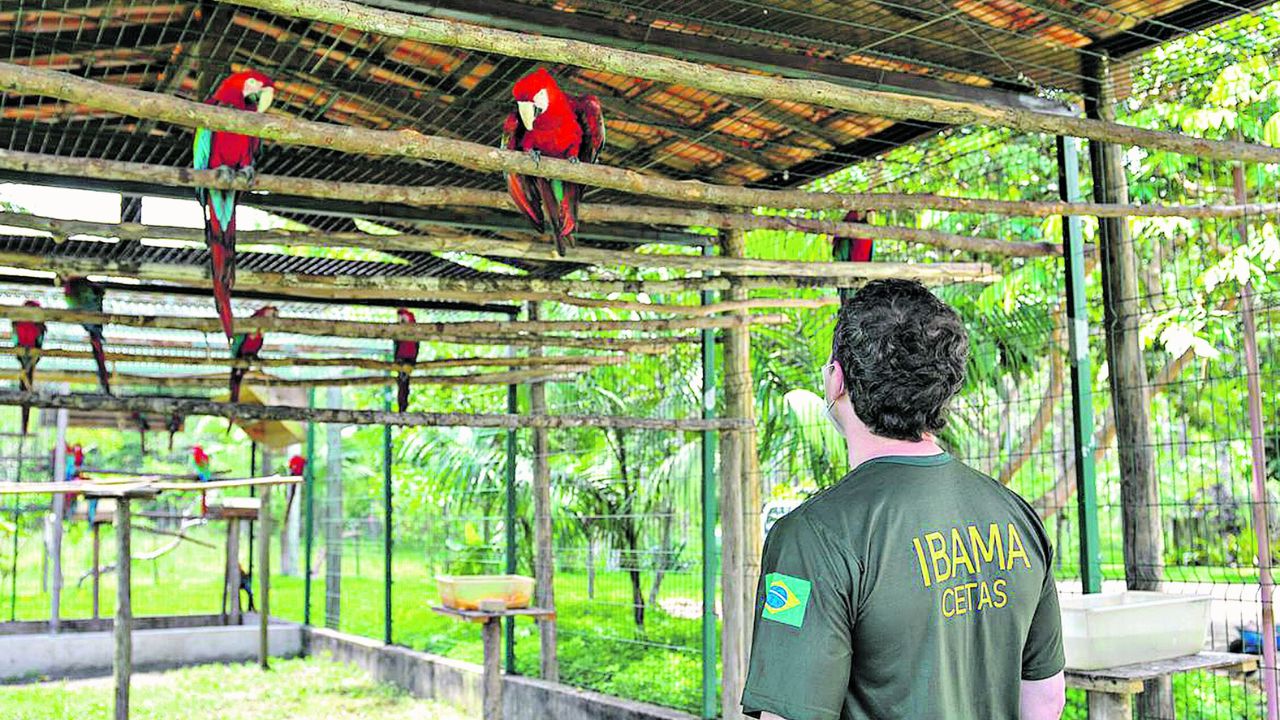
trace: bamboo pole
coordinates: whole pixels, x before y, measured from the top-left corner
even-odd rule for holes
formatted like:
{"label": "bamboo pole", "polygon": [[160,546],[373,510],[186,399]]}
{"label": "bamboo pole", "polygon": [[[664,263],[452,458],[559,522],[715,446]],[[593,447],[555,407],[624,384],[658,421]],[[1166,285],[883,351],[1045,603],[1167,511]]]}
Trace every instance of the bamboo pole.
{"label": "bamboo pole", "polygon": [[[567,364],[560,366],[550,366],[544,369],[459,375],[437,375],[415,376],[414,383],[443,386],[470,386],[503,385],[522,382],[555,382],[578,381],[589,366]],[[229,377],[222,375],[146,375],[110,373],[112,386],[141,386],[163,388],[208,388],[227,389]],[[392,384],[396,381],[393,375],[299,379],[287,379],[269,375],[251,374],[244,381],[249,385],[273,387],[378,387]],[[95,372],[50,371],[40,373],[39,378],[46,382],[62,382],[78,385],[97,385],[99,381]],[[16,381],[21,373],[16,370],[0,370],[0,380]]]}
{"label": "bamboo pole", "polygon": [[[481,278],[304,275],[238,270],[237,287],[281,293],[304,291],[310,296],[351,301],[374,298],[443,300],[448,293],[484,293],[497,301],[502,293],[642,293],[653,294],[726,289],[728,282],[723,278],[683,278],[664,280],[613,280],[609,279],[551,280],[518,276],[488,276]],[[880,278],[906,278],[928,283],[948,283],[962,281],[990,281],[998,277],[990,265],[983,263],[876,263],[829,264],[829,275],[795,275],[751,276],[740,281],[744,289],[779,289],[849,287]],[[208,268],[194,265],[59,257],[19,252],[1,252],[0,265],[55,273],[61,276],[114,275],[200,287],[209,285]]]}
{"label": "bamboo pole", "polygon": [[[259,663],[262,670],[269,670],[270,555],[271,533],[270,501],[272,493],[272,485],[268,484],[261,487],[261,503],[259,517],[260,530],[258,543],[259,549],[258,567],[255,571],[258,575],[259,593]],[[236,588],[237,596],[240,588]]]}
{"label": "bamboo pole", "polygon": [[1181,153],[1211,159],[1280,163],[1280,149],[1236,141],[1216,141],[1128,126],[1113,121],[1091,120],[1040,111],[850,87],[827,81],[778,77],[716,67],[662,56],[601,46],[582,41],[529,34],[375,8],[341,0],[231,0],[236,4],[286,16],[330,23],[387,36],[532,60],[570,65],[737,96],[823,106],[875,117],[944,124],[1004,127],[1025,132],[1072,136]]}
{"label": "bamboo pole", "polygon": [[730,418],[639,418],[619,416],[486,414],[410,412],[403,413],[375,410],[357,410],[229,403],[190,398],[127,396],[120,397],[97,394],[47,394],[0,390],[0,405],[26,405],[45,408],[192,416],[199,415],[237,419],[243,421],[286,420],[355,425],[392,425],[410,427],[572,428],[577,427],[685,431],[732,430],[744,427],[747,421]]}
{"label": "bamboo pole", "polygon": [[114,720],[129,720],[130,713],[129,708],[132,665],[131,558],[131,535],[130,498],[122,497],[116,503],[115,517],[117,544],[117,598],[114,622]]}
{"label": "bamboo pole", "polygon": [[[469,188],[345,182],[267,174],[256,175],[252,181],[239,177],[228,182],[214,171],[94,158],[76,158],[0,149],[0,169],[76,177],[90,176],[114,181],[152,183],[178,187],[204,187],[316,198],[372,202],[422,208],[449,207],[479,207],[516,212],[516,208],[507,193]],[[1048,216],[1233,218],[1280,214],[1280,203],[1187,205],[1121,204],[1090,202],[1001,200],[908,193],[869,192],[832,194],[801,191],[784,191],[789,202],[779,202],[772,194],[751,205],[801,209],[922,210],[1034,217]],[[629,223],[711,227],[723,229],[776,229],[828,234],[910,239],[899,234],[917,229],[814,219],[727,212],[708,208],[605,204],[585,204],[580,207],[580,220],[586,223]],[[914,241],[946,247],[997,252],[1006,246],[1037,248],[1039,243],[1020,243],[942,233],[916,236]],[[238,232],[237,236],[263,243],[268,236],[289,231]],[[199,229],[184,229],[197,240],[203,240]],[[252,205],[252,196],[243,200]]]}
{"label": "bamboo pole", "polygon": [[[411,158],[450,163],[481,172],[506,172],[560,179],[586,185],[680,201],[725,206],[863,210],[867,207],[842,195],[793,190],[771,190],[712,184],[689,180],[679,181],[620,168],[542,157],[445,137],[424,135],[410,129],[386,131],[296,119],[278,114],[249,113],[95,81],[60,72],[0,62],[0,91],[46,96],[128,116],[160,120],[187,127],[200,127],[255,136],[278,143],[310,146],[357,154]],[[1280,163],[1280,149],[1229,141],[1213,141],[1139,129],[1102,121],[1047,115],[1052,125],[1032,130],[1182,152],[1210,159]],[[1004,108],[981,108],[991,116],[959,114],[952,124],[1002,125],[996,121],[1003,113],[1022,112]],[[757,81],[772,82],[789,93],[809,81],[730,73]],[[797,101],[809,104],[822,101],[824,96],[807,93]],[[840,93],[862,94],[870,92],[830,86]],[[903,105],[921,107],[926,98],[912,98]],[[689,64],[700,72],[728,72]],[[1113,133],[1098,131],[1107,125],[1121,130]],[[535,41],[568,42],[528,36]],[[612,50],[599,55],[611,57],[622,52]],[[871,112],[875,116],[894,117],[886,112]],[[261,0],[268,4],[282,0]]]}
{"label": "bamboo pole", "polygon": [[[477,237],[453,233],[377,235],[360,232],[319,233],[279,230],[237,232],[237,238],[242,243],[281,246],[353,247],[384,252],[461,252],[507,258],[613,266],[655,267],[751,274],[773,274],[804,277],[829,277],[838,266],[828,262],[783,261],[733,257],[644,253],[577,246],[561,257],[550,244],[540,240],[518,240]],[[592,214],[622,216],[637,223],[809,232],[828,235],[859,236],[916,242],[946,249],[1025,257],[1061,255],[1061,247],[1051,242],[1016,242],[923,229],[829,220],[719,212],[713,210],[658,207],[600,206]],[[18,213],[0,213],[0,225],[44,231],[60,242],[74,235],[89,235],[135,241],[145,239],[187,240],[195,246],[203,246],[203,231],[198,229],[130,223],[105,223],[65,220]],[[161,171],[177,169],[154,165]],[[81,159],[59,159],[63,162],[77,162]]]}
{"label": "bamboo pole", "polygon": [[[490,367],[530,368],[562,365],[585,366],[605,366],[623,364],[628,361],[628,356],[623,354],[593,355],[558,355],[534,358],[524,357],[463,357],[419,361],[415,366],[370,358],[352,357],[297,358],[258,358],[250,360],[239,360],[222,355],[204,357],[181,355],[163,355],[111,352],[105,354],[107,361],[117,363],[161,363],[167,365],[235,367],[250,369],[288,367],[344,367],[393,372],[418,370],[414,376],[430,377],[424,371],[449,368]],[[94,358],[92,351],[55,349],[46,348],[30,353],[36,359],[51,358],[89,360]],[[0,346],[0,355],[16,355],[18,351],[14,347]]]}

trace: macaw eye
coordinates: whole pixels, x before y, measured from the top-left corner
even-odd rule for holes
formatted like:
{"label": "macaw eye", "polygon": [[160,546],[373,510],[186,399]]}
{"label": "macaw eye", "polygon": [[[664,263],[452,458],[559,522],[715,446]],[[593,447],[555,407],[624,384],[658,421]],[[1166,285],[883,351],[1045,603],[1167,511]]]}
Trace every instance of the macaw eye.
{"label": "macaw eye", "polygon": [[533,99],[533,103],[541,113],[547,110],[549,103],[549,96],[547,90],[544,88],[536,93]]}
{"label": "macaw eye", "polygon": [[261,82],[253,78],[250,78],[245,81],[243,94],[247,97],[253,95],[262,89],[263,85]]}

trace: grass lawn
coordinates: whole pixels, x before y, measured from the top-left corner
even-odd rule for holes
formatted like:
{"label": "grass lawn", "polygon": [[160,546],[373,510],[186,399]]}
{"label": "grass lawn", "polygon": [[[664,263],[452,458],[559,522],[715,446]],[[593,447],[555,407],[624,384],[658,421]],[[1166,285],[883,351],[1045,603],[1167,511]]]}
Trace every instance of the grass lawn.
{"label": "grass lawn", "polygon": [[[199,666],[161,673],[136,674],[132,680],[131,717],[135,720],[170,720],[174,718],[200,718],[204,720],[246,720],[264,718],[275,720],[338,720],[362,718],[385,720],[463,720],[470,717],[448,706],[414,699],[397,687],[378,683],[358,668],[319,659],[277,661],[266,675],[253,664]],[[0,687],[0,717],[16,720],[54,720],[108,717],[111,711],[113,691],[111,678]]]}
{"label": "grass lawn", "polygon": [[[669,573],[663,584],[659,604],[679,609],[672,613],[661,607],[647,608],[644,631],[637,628],[632,616],[631,590],[626,572],[600,570],[596,576],[594,597],[588,597],[586,573],[559,571],[556,580],[561,676],[566,683],[623,697],[696,712],[701,702],[701,620],[687,608],[701,609],[697,572]],[[203,529],[193,534],[216,547],[187,544],[155,561],[134,561],[132,610],[138,615],[203,614],[218,612],[221,594],[224,534]],[[433,571],[422,549],[399,543],[393,561],[393,639],[396,644],[469,662],[482,662],[479,628],[433,613],[430,608],[437,598]],[[349,543],[344,549],[340,630],[381,640],[384,631],[382,547]],[[65,586],[61,603],[63,618],[89,618],[92,606],[91,583],[76,583],[90,564],[90,543],[82,527],[72,527],[64,543]],[[39,536],[24,532],[13,614],[19,619],[39,620],[49,618],[49,595],[40,588]],[[304,580],[298,577],[272,575],[271,615],[294,621],[302,621]],[[523,619],[516,624],[517,671],[534,676],[538,671],[538,640],[534,623]],[[312,579],[312,623],[324,625],[326,594],[322,569]],[[114,575],[103,578],[100,603],[102,615],[110,617],[115,603]],[[10,619],[9,577],[0,582],[0,619]],[[108,531],[103,534],[103,563],[114,562],[114,539]],[[136,532],[135,556],[144,554],[156,540]],[[645,595],[652,575],[645,572]],[[279,569],[278,554],[271,563]]]}

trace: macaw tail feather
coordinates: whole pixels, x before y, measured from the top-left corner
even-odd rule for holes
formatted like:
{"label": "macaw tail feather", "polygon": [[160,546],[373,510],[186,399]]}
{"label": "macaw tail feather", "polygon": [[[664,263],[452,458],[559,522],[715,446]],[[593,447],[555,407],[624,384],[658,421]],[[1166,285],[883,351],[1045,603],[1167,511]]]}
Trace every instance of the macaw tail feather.
{"label": "macaw tail feather", "polygon": [[216,310],[227,338],[232,339],[234,335],[234,319],[231,306],[231,292],[235,282],[235,248],[234,225],[220,238],[210,239],[209,244],[211,264],[212,283]]}
{"label": "macaw tail feather", "polygon": [[85,327],[89,334],[100,386],[105,394],[111,395],[109,376],[106,362],[102,326],[98,325],[86,325]]}
{"label": "macaw tail feather", "polygon": [[[27,353],[25,352],[19,357],[21,366],[20,381],[20,387],[25,392],[33,392],[34,388],[34,380],[35,360]],[[21,408],[21,435],[26,436],[29,425],[30,406],[24,404]]]}
{"label": "macaw tail feather", "polygon": [[207,501],[207,493],[203,491],[201,493],[201,516],[203,517],[207,515],[208,508]]}
{"label": "macaw tail feather", "polygon": [[149,422],[144,414],[137,412],[133,412],[132,417],[139,431],[140,445],[141,452],[144,456],[147,452],[146,447],[146,433],[150,430],[150,426]]}
{"label": "macaw tail feather", "polygon": [[397,375],[397,391],[398,411],[402,413],[407,410],[410,393],[410,381],[411,375],[407,372],[399,372]]}
{"label": "macaw tail feather", "polygon": [[239,402],[240,393],[243,379],[246,374],[246,369],[237,367],[231,370],[229,387],[230,395],[230,402],[235,403]]}
{"label": "macaw tail feather", "polygon": [[91,527],[94,523],[96,515],[97,501],[96,499],[89,499],[87,502],[87,516],[88,522]]}

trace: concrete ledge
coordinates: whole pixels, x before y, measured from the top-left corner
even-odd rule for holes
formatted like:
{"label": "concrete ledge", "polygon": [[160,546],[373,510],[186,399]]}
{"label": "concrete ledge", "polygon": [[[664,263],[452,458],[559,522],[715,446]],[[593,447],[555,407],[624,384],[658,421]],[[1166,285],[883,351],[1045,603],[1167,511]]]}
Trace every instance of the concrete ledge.
{"label": "concrete ledge", "polygon": [[[0,635],[0,679],[12,680],[35,677],[60,678],[111,674],[114,650],[113,633],[107,632],[69,632],[57,634]],[[135,630],[133,634],[133,657],[135,670],[145,670],[217,662],[243,662],[257,659],[259,628],[256,623],[237,626]],[[302,632],[299,625],[274,622],[269,629],[268,643],[272,656],[291,657],[299,655],[302,649]]]}
{"label": "concrete ledge", "polygon": [[[305,654],[330,653],[334,660],[356,664],[380,681],[389,682],[404,688],[415,696],[443,701],[478,716],[481,711],[482,690],[480,666],[395,646],[386,645],[378,641],[320,628],[303,628]],[[694,716],[673,710],[525,677],[504,676],[504,717],[508,720],[660,720],[699,720]]]}

